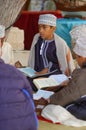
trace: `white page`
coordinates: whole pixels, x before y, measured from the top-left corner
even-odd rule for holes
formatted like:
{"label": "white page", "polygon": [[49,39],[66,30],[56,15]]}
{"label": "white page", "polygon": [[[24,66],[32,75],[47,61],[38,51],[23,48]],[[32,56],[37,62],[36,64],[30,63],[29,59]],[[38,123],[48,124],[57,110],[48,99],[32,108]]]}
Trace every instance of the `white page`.
{"label": "white page", "polygon": [[38,79],[34,79],[33,82],[36,86],[38,89],[44,88],[47,87],[58,86],[60,84],[53,78],[36,78]]}
{"label": "white page", "polygon": [[43,97],[45,99],[47,99],[53,94],[55,93],[51,91],[41,90],[40,89],[34,94],[33,95],[33,99],[36,100],[37,100]]}
{"label": "white page", "polygon": [[21,72],[25,73],[27,76],[32,77],[34,76],[36,71],[30,67],[25,67],[27,68],[18,68]]}
{"label": "white page", "polygon": [[50,75],[49,78],[52,78],[57,81],[59,85],[63,82],[67,80],[69,80],[67,76],[63,74],[58,74],[56,75]]}

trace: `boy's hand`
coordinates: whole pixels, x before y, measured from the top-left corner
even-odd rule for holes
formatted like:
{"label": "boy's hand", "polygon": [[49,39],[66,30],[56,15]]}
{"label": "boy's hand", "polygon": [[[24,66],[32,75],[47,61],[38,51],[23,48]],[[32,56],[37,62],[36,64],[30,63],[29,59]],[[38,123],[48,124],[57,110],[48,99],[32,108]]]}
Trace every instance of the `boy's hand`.
{"label": "boy's hand", "polygon": [[37,74],[39,74],[37,75],[42,74],[48,73],[48,68],[43,69],[42,71],[38,72],[35,73]]}

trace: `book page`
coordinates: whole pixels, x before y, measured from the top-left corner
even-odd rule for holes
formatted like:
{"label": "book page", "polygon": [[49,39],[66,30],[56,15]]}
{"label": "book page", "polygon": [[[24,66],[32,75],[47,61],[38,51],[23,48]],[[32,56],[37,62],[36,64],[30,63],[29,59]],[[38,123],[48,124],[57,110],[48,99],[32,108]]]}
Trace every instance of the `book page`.
{"label": "book page", "polygon": [[49,74],[52,74],[58,70],[55,70],[51,72],[42,74],[36,74],[36,71],[30,67],[27,67],[23,68],[17,68],[27,76],[31,78],[41,77]]}
{"label": "book page", "polygon": [[38,90],[37,92],[33,94],[33,98],[34,100],[38,100],[43,97],[45,99],[47,99],[53,94],[55,93],[51,91],[42,90]]}
{"label": "book page", "polygon": [[17,68],[26,75],[30,77],[32,77],[36,75],[35,73],[36,71],[30,67],[25,67],[27,68]]}
{"label": "book page", "polygon": [[49,78],[52,78],[57,81],[59,85],[63,82],[67,80],[69,80],[67,76],[64,74],[59,74],[57,75],[50,75]]}
{"label": "book page", "polygon": [[58,86],[59,84],[57,81],[52,78],[36,78],[38,79],[34,79],[33,82],[36,86],[38,89],[44,88],[47,87]]}

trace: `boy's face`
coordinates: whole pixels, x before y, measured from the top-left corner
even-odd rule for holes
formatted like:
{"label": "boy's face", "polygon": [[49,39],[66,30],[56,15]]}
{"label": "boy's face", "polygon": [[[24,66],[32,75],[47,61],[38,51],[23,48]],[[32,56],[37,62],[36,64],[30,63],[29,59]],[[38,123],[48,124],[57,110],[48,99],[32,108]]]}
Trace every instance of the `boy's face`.
{"label": "boy's face", "polygon": [[2,37],[4,38],[1,38],[1,47],[3,45],[4,39],[6,37]]}
{"label": "boy's face", "polygon": [[40,36],[45,40],[51,40],[53,38],[53,34],[56,28],[57,27],[53,27],[52,25],[52,27],[48,25],[44,25],[40,24],[38,25]]}
{"label": "boy's face", "polygon": [[86,58],[78,55],[76,53],[76,59],[80,67],[82,67],[83,63],[85,63],[86,62]]}

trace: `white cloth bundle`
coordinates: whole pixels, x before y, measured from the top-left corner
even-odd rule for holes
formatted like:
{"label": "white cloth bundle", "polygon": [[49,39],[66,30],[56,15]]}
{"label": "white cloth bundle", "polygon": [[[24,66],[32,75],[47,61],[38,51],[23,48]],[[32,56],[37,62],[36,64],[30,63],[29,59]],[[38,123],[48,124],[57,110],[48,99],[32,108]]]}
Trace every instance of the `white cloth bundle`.
{"label": "white cloth bundle", "polygon": [[55,105],[49,104],[51,105],[47,105],[42,111],[41,115],[45,118],[50,120],[54,123],[56,123],[60,122],[60,123],[68,126],[72,126],[79,127],[86,126],[86,121],[80,120],[75,117],[66,110],[66,109],[59,105]]}

